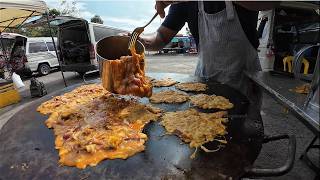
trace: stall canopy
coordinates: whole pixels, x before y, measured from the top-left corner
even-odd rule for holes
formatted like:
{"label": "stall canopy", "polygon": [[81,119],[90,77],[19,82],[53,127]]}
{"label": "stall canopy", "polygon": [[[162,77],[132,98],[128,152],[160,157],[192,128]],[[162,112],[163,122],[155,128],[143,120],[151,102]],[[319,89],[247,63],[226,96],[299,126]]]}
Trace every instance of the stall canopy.
{"label": "stall canopy", "polygon": [[46,3],[44,1],[38,0],[0,0],[0,32],[2,32],[7,28],[15,28],[20,25],[24,23],[27,19],[33,16],[37,16],[41,15],[45,13],[47,9]]}
{"label": "stall canopy", "polygon": [[[2,32],[8,28],[17,28],[21,27],[21,25],[25,23],[25,21],[34,16],[40,16],[45,15],[48,9],[47,6],[45,2],[41,0],[0,0],[0,34],[1,36]],[[57,57],[58,58],[60,67],[61,67],[61,62],[59,58],[54,40],[52,34],[48,16],[46,16],[51,35],[52,40],[53,44]],[[65,86],[67,86],[63,73],[63,72],[62,68],[61,71]],[[1,45],[4,50],[4,44],[2,40],[2,38],[0,38]]]}

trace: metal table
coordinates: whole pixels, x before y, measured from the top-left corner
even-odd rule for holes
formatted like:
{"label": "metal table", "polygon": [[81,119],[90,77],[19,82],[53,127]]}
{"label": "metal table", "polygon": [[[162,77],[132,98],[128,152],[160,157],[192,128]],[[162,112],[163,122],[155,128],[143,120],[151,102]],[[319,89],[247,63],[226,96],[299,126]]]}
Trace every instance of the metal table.
{"label": "metal table", "polygon": [[253,74],[247,73],[246,74],[249,78],[259,85],[264,91],[285,107],[289,109],[292,114],[298,119],[309,129],[316,135],[311,141],[304,151],[300,157],[300,159],[304,160],[308,166],[318,174],[319,177],[319,166],[315,165],[309,158],[308,153],[310,149],[319,149],[320,145],[315,145],[316,139],[319,138],[319,113],[312,106],[304,106],[305,100],[306,102],[307,95],[301,94],[289,90],[305,84],[303,81],[295,79],[295,78],[269,72],[258,72]]}
{"label": "metal table", "polygon": [[264,91],[285,107],[289,109],[293,114],[296,117],[311,130],[314,134],[319,135],[319,114],[313,108],[309,107],[305,108],[304,105],[307,96],[303,94],[299,94],[289,90],[291,89],[295,89],[295,87],[305,84],[305,82],[289,77],[281,75],[274,74],[269,72],[258,72],[253,74],[247,73],[246,74],[249,78],[259,85]]}

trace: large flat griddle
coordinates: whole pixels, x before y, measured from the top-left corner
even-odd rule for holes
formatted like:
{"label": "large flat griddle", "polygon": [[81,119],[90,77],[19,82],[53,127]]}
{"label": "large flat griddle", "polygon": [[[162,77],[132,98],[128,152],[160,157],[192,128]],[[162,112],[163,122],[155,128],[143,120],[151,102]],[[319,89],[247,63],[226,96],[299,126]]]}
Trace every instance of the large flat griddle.
{"label": "large flat griddle", "polygon": [[[247,111],[248,103],[245,97],[237,91],[225,85],[210,82],[206,94],[213,94],[222,95],[230,99],[230,101],[236,106],[228,113],[235,116],[229,118],[228,129],[230,140],[226,147],[215,153],[206,153],[200,150],[195,159],[190,159],[190,155],[194,152],[194,149],[190,149],[188,145],[184,144],[179,138],[173,135],[164,135],[166,130],[157,122],[150,123],[144,128],[144,132],[148,135],[148,139],[145,151],[137,154],[125,160],[120,159],[112,160],[104,160],[94,167],[88,167],[83,170],[78,169],[74,167],[60,166],[58,163],[59,158],[58,151],[54,149],[54,135],[52,130],[47,128],[44,123],[48,116],[42,115],[35,110],[40,104],[50,99],[54,96],[61,95],[81,85],[71,86],[39,99],[23,109],[13,116],[4,126],[0,132],[0,179],[224,179],[228,177],[239,177],[243,175],[246,167],[251,166],[259,153],[262,145],[261,140],[246,139],[240,127],[245,120],[243,117]],[[180,82],[201,81],[195,77],[179,74],[162,74],[152,73],[148,75],[157,79],[170,77]],[[191,105],[187,103],[171,105],[161,104],[155,105],[167,111],[185,110]],[[166,87],[162,88],[154,88],[154,92],[166,89],[174,89],[174,87]],[[211,143],[206,146],[214,148],[217,144]],[[140,101],[147,103],[147,98],[144,98]]]}

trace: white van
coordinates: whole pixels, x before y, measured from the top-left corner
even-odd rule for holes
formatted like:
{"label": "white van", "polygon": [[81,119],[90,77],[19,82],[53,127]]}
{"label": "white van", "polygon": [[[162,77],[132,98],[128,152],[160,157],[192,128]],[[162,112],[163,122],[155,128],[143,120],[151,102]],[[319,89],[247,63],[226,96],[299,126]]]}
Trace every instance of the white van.
{"label": "white van", "polygon": [[[41,74],[41,75],[45,75],[49,74],[51,69],[59,67],[59,63],[57,58],[56,55],[51,37],[36,37],[32,38],[27,38],[26,50],[26,54],[28,62],[27,64],[32,72],[37,72]],[[58,38],[54,38],[56,43],[57,39]]]}
{"label": "white van", "polygon": [[89,71],[98,70],[98,64],[96,52],[95,50],[96,44],[99,40],[105,37],[117,35],[120,33],[125,33],[129,31],[127,31],[111,27],[106,26],[101,24],[93,23],[87,21],[83,19],[73,19],[58,25],[58,48],[62,62],[61,66],[63,71],[70,71],[77,72],[81,75]]}
{"label": "white van", "polygon": [[[259,18],[257,26],[260,44],[258,48],[258,52],[261,64],[263,70],[268,71],[272,70],[273,71],[284,72],[283,58],[287,56],[293,56],[303,47],[320,43],[320,24],[319,20],[320,16],[319,12],[319,4],[315,4],[318,2],[304,2],[282,1],[280,7],[273,10],[259,12]],[[310,65],[309,71],[312,72],[314,65],[314,56],[318,53],[313,52],[310,58]]]}

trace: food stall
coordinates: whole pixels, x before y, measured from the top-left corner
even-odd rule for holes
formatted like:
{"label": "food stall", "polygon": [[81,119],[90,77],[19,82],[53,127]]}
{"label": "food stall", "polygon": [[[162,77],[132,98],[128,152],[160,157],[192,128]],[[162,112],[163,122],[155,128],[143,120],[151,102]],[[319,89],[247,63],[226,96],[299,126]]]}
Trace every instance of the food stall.
{"label": "food stall", "polygon": [[[104,81],[111,81],[123,75],[119,80],[126,80],[117,84],[129,85],[130,76],[125,73],[119,73],[122,67],[126,70],[133,65],[140,71],[144,65],[143,46],[136,47],[138,55],[130,54],[128,47],[128,38],[123,41],[123,36],[121,42],[114,42],[111,46],[103,40],[99,41],[96,50],[98,55],[103,59],[113,61],[109,63],[101,61],[100,71],[102,78],[82,84],[78,84],[62,89],[36,100],[14,115],[3,127],[0,131],[0,143],[6,145],[0,147],[0,179],[237,179],[249,177],[272,177],[284,175],[293,168],[296,152],[296,136],[285,134],[274,136],[265,136],[262,119],[248,120],[247,115],[251,107],[248,99],[237,90],[226,85],[189,75],[170,73],[148,73],[149,81],[144,76],[144,72],[132,73],[134,81],[141,85],[139,80],[154,84],[151,89],[154,95],[163,92],[173,92],[182,94],[182,98],[178,99],[174,96],[165,102],[160,96],[157,101],[150,97],[139,97],[117,93],[104,92],[109,88],[114,90],[117,83],[110,85]],[[187,137],[183,129],[175,129],[171,131],[166,126],[164,117],[169,117],[169,121],[188,120],[196,115],[204,121],[193,125],[197,127],[212,123],[202,117],[217,116],[222,112],[226,115],[211,119],[220,120],[218,131],[219,137],[215,139],[201,137],[204,143],[199,146],[189,143],[195,140],[190,138],[206,132],[206,129],[194,129],[190,128]],[[266,168],[254,167],[254,163],[265,143],[287,139],[288,143],[287,158],[279,167]],[[224,103],[220,101],[210,104],[214,108],[203,108],[206,106],[197,106],[191,99],[200,95],[206,97],[223,99]],[[134,134],[136,129],[141,129],[137,136],[116,138],[129,132],[124,131],[104,137],[103,142],[99,141],[103,133],[110,133],[120,126],[124,127]],[[205,88],[187,90],[181,87],[182,84],[200,84]],[[149,120],[141,126],[143,119],[148,113],[159,114],[158,119]],[[169,85],[155,85],[156,82],[169,79],[175,82]],[[122,148],[136,153],[127,155],[119,152]],[[158,111],[145,109],[150,105],[161,110]],[[259,75],[247,75],[259,84],[263,84],[254,79]],[[277,96],[283,97],[271,89],[261,85]],[[98,132],[103,129],[101,136],[89,136]],[[176,112],[182,112],[182,118],[177,116]],[[112,145],[104,146],[110,140]],[[136,144],[141,149],[131,147]],[[317,127],[313,123],[309,127]],[[104,70],[110,65],[109,71]],[[140,87],[137,91],[144,91]],[[135,117],[129,116],[133,113]]]}
{"label": "food stall", "polygon": [[[54,48],[57,55],[57,51],[56,46],[54,40],[52,36],[51,27],[49,20],[48,13],[47,14],[48,9],[45,2],[40,0],[20,0],[16,1],[6,0],[2,0],[0,3],[1,6],[0,11],[0,35],[6,30],[10,29],[21,28],[24,23],[29,19],[33,17],[44,15],[45,15],[47,21],[46,21],[50,29],[51,36],[53,43]],[[6,49],[4,43],[0,37],[0,45],[2,49]],[[8,59],[7,54],[3,54],[6,61],[8,61]],[[66,87],[66,84],[62,70],[62,76]]]}
{"label": "food stall", "polygon": [[[7,145],[0,147],[1,160],[0,165],[1,178],[27,179],[32,178],[38,179],[45,178],[56,179],[95,179],[99,178],[112,179],[149,179],[153,178],[166,179],[222,179],[246,177],[257,177],[280,176],[288,172],[293,166],[296,149],[295,136],[285,134],[269,137],[264,135],[262,120],[248,121],[245,116],[250,109],[248,99],[238,91],[226,85],[188,75],[169,73],[150,73],[146,75],[152,79],[159,80],[169,78],[175,81],[176,85],[172,84],[167,86],[154,86],[152,92],[156,94],[162,91],[181,92],[183,88],[178,86],[184,83],[200,83],[206,87],[200,91],[193,90],[182,93],[187,98],[179,103],[157,103],[150,98],[139,98],[131,96],[112,95],[108,94],[101,96],[102,100],[117,99],[109,103],[105,104],[113,110],[125,102],[136,103],[143,105],[150,105],[161,109],[162,117],[176,111],[189,112],[190,108],[196,110],[191,112],[206,114],[219,113],[218,109],[207,109],[199,108],[191,104],[190,98],[201,93],[225,98],[233,104],[227,111],[228,115],[225,119],[223,127],[226,127],[228,133],[223,135],[223,139],[215,141],[208,141],[197,153],[197,148],[192,148],[185,139],[176,132],[170,133],[161,121],[152,121],[144,125],[142,132],[148,137],[143,141],[139,138],[138,142],[145,142],[144,150],[128,157],[120,155],[115,159],[107,159],[98,163],[86,164],[92,167],[81,166],[75,161],[80,154],[77,154],[65,164],[64,154],[61,150],[61,144],[57,142],[62,140],[66,142],[76,134],[60,136],[60,140],[56,139],[61,132],[65,132],[65,128],[55,129],[54,124],[59,128],[60,122],[54,120],[54,116],[41,114],[35,111],[50,111],[62,104],[62,110],[70,109],[72,104],[81,102],[98,91],[90,90],[86,94],[83,85],[70,86],[38,99],[13,116],[0,131],[0,142]],[[253,165],[265,143],[284,139],[288,140],[287,160],[280,167],[268,168],[258,168]],[[127,50],[128,38],[124,43],[115,43],[116,48],[111,52],[120,56],[128,54]],[[89,114],[85,115],[84,122],[96,120],[98,113]],[[89,99],[87,105],[95,107],[102,107],[94,102],[98,99]],[[139,117],[144,117],[145,113],[138,113],[138,120],[124,120],[125,124],[135,121],[140,121]],[[97,152],[88,147],[85,152],[86,156],[92,156],[89,152]],[[79,107],[74,110],[80,113],[89,109]],[[123,141],[137,142],[136,138],[128,138]],[[71,122],[71,116],[67,115],[63,121]],[[87,83],[100,83],[102,80],[98,79]],[[71,97],[77,97],[75,102],[69,101]],[[103,50],[107,51],[108,45],[104,44]],[[116,151],[113,147],[105,151]],[[127,114],[127,112],[120,108],[120,112]],[[55,134],[45,125],[54,129]],[[76,127],[72,132],[79,131]],[[97,49],[99,55],[99,46],[98,42]],[[106,117],[114,115],[109,113]],[[121,49],[121,44],[125,47]],[[77,168],[67,166],[77,166]],[[105,54],[101,56],[106,58]],[[125,115],[120,117],[129,117]]]}

